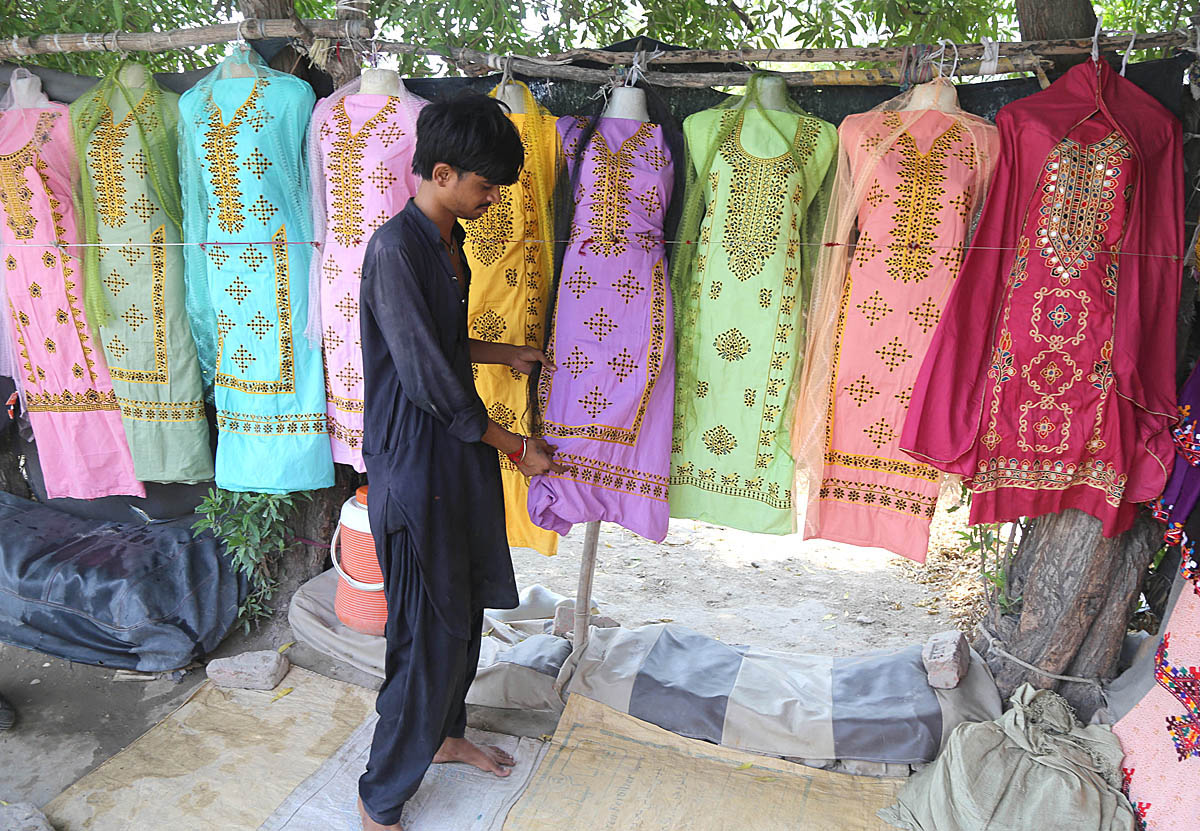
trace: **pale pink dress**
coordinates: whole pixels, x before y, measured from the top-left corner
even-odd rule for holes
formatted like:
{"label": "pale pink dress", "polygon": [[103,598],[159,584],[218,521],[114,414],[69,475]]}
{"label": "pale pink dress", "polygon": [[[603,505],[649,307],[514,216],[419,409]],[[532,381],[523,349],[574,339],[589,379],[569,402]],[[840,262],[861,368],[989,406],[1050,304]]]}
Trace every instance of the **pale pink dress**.
{"label": "pale pink dress", "polygon": [[416,192],[421,180],[411,170],[416,137],[415,119],[425,101],[405,91],[401,97],[347,92],[344,88],[317,106],[311,128],[313,187],[321,191],[315,213],[317,238],[322,244],[314,277],[319,284],[320,333],[326,377],[327,411],[334,461],[365,471],[362,453],[363,423],[363,369],[359,322],[359,289],[366,246],[373,232],[401,210]]}
{"label": "pale pink dress", "polygon": [[17,378],[33,430],[48,497],[94,498],[112,495],[145,496],[144,488],[136,477],[109,371],[99,342],[93,338],[83,308],[82,264],[64,247],[78,242],[70,181],[75,160],[66,105],[47,103],[43,108],[0,111],[0,245],[0,252],[12,348],[16,350]]}

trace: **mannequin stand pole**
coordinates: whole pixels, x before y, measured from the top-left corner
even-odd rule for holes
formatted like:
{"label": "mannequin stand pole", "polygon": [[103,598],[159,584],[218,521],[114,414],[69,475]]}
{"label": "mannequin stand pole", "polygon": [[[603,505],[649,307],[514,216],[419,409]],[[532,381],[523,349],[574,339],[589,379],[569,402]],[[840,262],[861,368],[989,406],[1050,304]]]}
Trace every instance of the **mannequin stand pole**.
{"label": "mannequin stand pole", "polygon": [[586,646],[590,630],[591,602],[592,587],[596,561],[600,525],[600,521],[586,522],[583,551],[581,561],[578,585],[575,602],[573,652],[579,652]]}

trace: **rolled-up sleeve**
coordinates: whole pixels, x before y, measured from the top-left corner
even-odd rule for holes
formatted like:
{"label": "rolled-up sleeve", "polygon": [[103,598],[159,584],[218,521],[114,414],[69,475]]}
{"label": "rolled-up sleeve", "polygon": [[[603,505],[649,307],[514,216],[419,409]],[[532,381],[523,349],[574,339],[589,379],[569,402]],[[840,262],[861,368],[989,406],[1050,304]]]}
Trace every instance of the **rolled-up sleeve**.
{"label": "rolled-up sleeve", "polygon": [[464,442],[479,442],[488,427],[488,414],[476,391],[460,383],[437,337],[438,325],[453,325],[451,321],[436,321],[412,265],[402,253],[394,248],[370,245],[364,262],[361,301],[363,313],[369,316],[386,346],[396,371],[404,395],[415,405],[438,419],[452,436]]}

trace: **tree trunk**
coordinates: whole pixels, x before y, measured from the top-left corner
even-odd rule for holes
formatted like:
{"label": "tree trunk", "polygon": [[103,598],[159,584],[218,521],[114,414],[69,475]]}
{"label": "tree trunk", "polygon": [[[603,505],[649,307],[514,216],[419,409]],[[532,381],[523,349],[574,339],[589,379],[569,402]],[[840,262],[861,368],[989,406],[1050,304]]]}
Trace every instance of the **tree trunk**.
{"label": "tree trunk", "polygon": [[1022,40],[1041,40],[1092,37],[1098,19],[1090,0],[1016,0],[1016,9]]}
{"label": "tree trunk", "polygon": [[1037,519],[1026,533],[1007,572],[1007,597],[1019,601],[1020,610],[1006,615],[998,604],[992,601],[975,646],[988,662],[1004,697],[1025,681],[1037,687],[1055,689],[1068,698],[1085,720],[1102,704],[1095,684],[1063,683],[1023,667],[992,648],[990,634],[997,637],[1003,650],[1050,673],[1087,678],[1111,678],[1115,673],[1128,620],[1135,609],[1145,571],[1161,542],[1161,529],[1147,513],[1141,513],[1131,530],[1115,538],[1103,538],[1100,521],[1075,509]]}

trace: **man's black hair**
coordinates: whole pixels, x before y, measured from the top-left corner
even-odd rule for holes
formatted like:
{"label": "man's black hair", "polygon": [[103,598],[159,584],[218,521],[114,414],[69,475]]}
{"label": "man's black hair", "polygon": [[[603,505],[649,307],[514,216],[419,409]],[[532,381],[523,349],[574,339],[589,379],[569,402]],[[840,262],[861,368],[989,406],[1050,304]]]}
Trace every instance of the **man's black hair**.
{"label": "man's black hair", "polygon": [[467,91],[454,96],[434,101],[421,110],[417,123],[417,139],[412,166],[413,172],[425,179],[431,179],[434,166],[440,162],[448,164],[462,174],[474,172],[492,184],[510,185],[516,182],[524,161],[524,150],[517,130],[497,100],[478,93]]}

